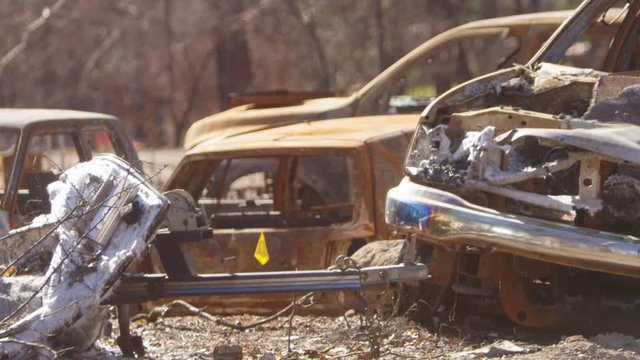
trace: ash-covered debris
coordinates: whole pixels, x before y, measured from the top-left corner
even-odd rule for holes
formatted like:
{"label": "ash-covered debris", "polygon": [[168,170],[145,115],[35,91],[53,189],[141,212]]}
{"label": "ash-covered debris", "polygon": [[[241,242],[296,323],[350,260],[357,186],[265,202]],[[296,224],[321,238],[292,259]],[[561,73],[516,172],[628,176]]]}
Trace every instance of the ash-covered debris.
{"label": "ash-covered debris", "polygon": [[[26,276],[0,277],[0,316],[4,317],[8,314],[12,312],[24,303],[28,301],[29,297],[39,289],[42,285],[42,277],[40,276],[24,275]],[[24,311],[33,311],[42,305],[40,297],[31,301],[30,301]]]}
{"label": "ash-covered debris", "polygon": [[[165,198],[155,190],[131,167],[120,159],[110,156],[100,156],[89,162],[79,164],[62,174],[59,180],[48,186],[52,212],[37,218],[35,224],[49,224],[53,227],[41,237],[31,237],[31,245],[18,256],[4,256],[11,261],[3,263],[2,275],[14,277],[0,277],[0,315],[1,319],[0,339],[3,343],[0,355],[12,358],[29,358],[50,357],[58,349],[83,350],[91,346],[100,334],[107,317],[106,308],[100,304],[126,268],[146,250],[146,243],[161,221],[167,206]],[[51,257],[47,269],[29,269],[31,274],[24,276],[29,257],[42,255],[43,248],[49,247]],[[136,215],[126,210],[137,209]],[[5,241],[12,241],[10,236]]]}
{"label": "ash-covered debris", "polygon": [[624,174],[614,174],[607,179],[604,184],[602,197],[603,201],[603,218],[607,229],[625,233],[630,233],[634,235],[640,235],[640,180],[634,177]]}
{"label": "ash-covered debris", "polygon": [[[477,205],[488,206],[490,199],[501,206],[500,210],[515,214],[597,228],[602,230],[637,236],[640,232],[637,201],[640,197],[640,172],[638,168],[638,127],[640,122],[640,85],[636,76],[610,75],[553,65],[537,71],[501,81],[498,88],[503,95],[511,92],[534,96],[565,88],[554,96],[538,97],[528,102],[521,102],[517,108],[511,103],[484,111],[462,108],[433,122],[442,124],[429,129],[425,124],[419,127],[415,149],[410,154],[407,170],[429,186],[452,192]],[[574,111],[579,107],[585,111]],[[520,111],[521,104],[526,111]]]}
{"label": "ash-covered debris", "polygon": [[637,110],[640,109],[640,84],[634,84],[624,88],[618,93],[616,97],[602,100],[593,104],[584,116],[585,119],[595,119],[606,122],[613,122],[628,123],[640,125],[640,112]]}
{"label": "ash-covered debris", "polygon": [[[419,164],[423,175],[428,181],[451,185],[458,185],[463,184],[466,178],[492,177],[501,173],[500,166],[502,153],[508,150],[510,146],[500,146],[494,141],[496,128],[489,126],[480,131],[469,131],[460,136],[449,129],[447,125],[440,125],[426,132],[427,141],[424,142],[429,145],[427,153],[429,156]],[[450,139],[450,135],[457,138]]]}
{"label": "ash-covered debris", "polygon": [[432,159],[422,160],[420,165],[424,178],[428,181],[451,185],[459,185],[463,183],[466,172],[466,164],[462,162],[453,163],[453,162]]}
{"label": "ash-covered debris", "polygon": [[529,81],[522,77],[516,77],[508,80],[500,84],[499,91],[497,91],[498,94],[502,93],[511,94],[532,94],[532,87]]}

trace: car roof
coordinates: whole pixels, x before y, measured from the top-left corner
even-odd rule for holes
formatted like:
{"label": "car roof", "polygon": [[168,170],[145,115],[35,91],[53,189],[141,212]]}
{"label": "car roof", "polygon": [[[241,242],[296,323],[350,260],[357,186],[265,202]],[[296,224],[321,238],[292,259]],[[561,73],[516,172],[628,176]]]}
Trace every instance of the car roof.
{"label": "car roof", "polygon": [[460,25],[462,27],[490,27],[507,25],[530,24],[538,24],[543,23],[552,24],[564,21],[567,18],[573,14],[574,10],[570,9],[571,10],[566,10],[546,11],[512,15],[490,18],[476,20]]}
{"label": "car roof", "polygon": [[403,133],[409,134],[413,132],[418,121],[418,117],[414,114],[379,115],[310,121],[260,130],[226,138],[211,139],[198,144],[185,154],[192,155],[236,151],[252,151],[303,148],[354,148],[369,142]]}
{"label": "car roof", "polygon": [[113,116],[100,113],[72,110],[50,109],[30,109],[8,108],[0,108],[0,127],[12,127],[18,129],[22,129],[30,125],[37,123],[50,122],[66,120],[76,120],[80,121],[85,120],[114,121],[118,120]]}

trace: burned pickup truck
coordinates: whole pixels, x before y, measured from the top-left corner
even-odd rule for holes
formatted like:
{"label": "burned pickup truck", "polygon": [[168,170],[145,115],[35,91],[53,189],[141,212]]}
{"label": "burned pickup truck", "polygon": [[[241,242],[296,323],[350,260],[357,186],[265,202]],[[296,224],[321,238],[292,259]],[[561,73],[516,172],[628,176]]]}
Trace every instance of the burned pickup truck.
{"label": "burned pickup truck", "polygon": [[55,180],[61,172],[82,161],[88,161],[98,153],[113,153],[138,166],[138,157],[131,140],[125,132],[121,122],[113,116],[97,113],[68,110],[44,109],[0,109],[0,235],[8,233],[9,229],[28,222],[34,217],[50,210],[49,196],[46,191],[47,185]]}
{"label": "burned pickup truck", "polygon": [[[165,190],[184,189],[196,202],[206,215],[206,221],[214,230],[214,239],[183,244],[191,258],[194,271],[200,273],[233,273],[243,271],[277,271],[322,269],[332,264],[338,255],[351,255],[360,247],[372,240],[389,239],[391,235],[384,221],[384,197],[389,188],[402,178],[402,158],[416,124],[415,115],[383,115],[369,117],[307,122],[258,131],[221,140],[206,141],[189,150],[166,185]],[[198,303],[206,302],[209,310],[219,312],[269,312],[290,303],[290,297],[269,297],[232,297],[189,300]],[[254,255],[261,238],[270,256],[262,264]],[[164,272],[158,259],[153,260],[154,271]]]}
{"label": "burned pickup truck", "polygon": [[[402,123],[406,131],[414,131],[416,120],[403,113],[417,112],[436,95],[460,82],[514,62],[524,62],[532,56],[546,38],[569,16],[570,12],[547,12],[476,21],[454,28],[432,38],[399,60],[350,97],[308,99],[280,93],[289,103],[273,98],[246,98],[248,103],[198,121],[189,130],[185,139],[186,157],[166,186],[165,190],[184,188],[202,206],[224,252],[203,244],[187,244],[200,271],[256,271],[290,269],[310,269],[328,266],[338,254],[351,255],[359,247],[372,240],[389,239],[391,235],[384,223],[383,205],[385,192],[402,177],[401,159],[408,145],[406,137],[388,133],[390,128]],[[571,52],[571,61],[583,61],[592,54],[587,50],[611,38],[605,25],[589,28],[584,46]],[[275,308],[265,298],[259,307],[246,298],[227,301],[228,307],[208,307],[215,312],[262,311]],[[371,137],[363,143],[353,142],[357,158],[344,157],[345,152],[336,145],[338,140],[361,133]],[[273,253],[272,261],[262,267],[252,255],[262,234]],[[217,253],[228,254],[236,260],[220,262]],[[321,121],[342,116],[358,116],[339,120],[329,120],[326,126]],[[359,116],[364,114],[388,114],[383,116]],[[298,126],[286,125],[292,123],[304,123]],[[373,166],[371,171],[362,166]],[[608,21],[618,21],[607,16]]]}
{"label": "burned pickup truck", "polygon": [[[110,313],[110,305],[117,305],[120,330],[119,344],[126,356],[143,355],[142,339],[129,333],[129,305],[160,298],[223,295],[224,302],[240,294],[283,293],[289,302],[291,293],[315,291],[359,291],[370,286],[385,286],[396,281],[425,279],[428,275],[425,265],[414,264],[364,268],[349,267],[339,261],[336,268],[327,271],[322,252],[330,250],[326,243],[336,244],[330,255],[341,253],[354,242],[329,241],[340,230],[351,236],[373,237],[372,188],[355,186],[332,193],[331,183],[379,172],[380,195],[400,178],[400,152],[394,146],[406,147],[415,121],[411,115],[389,121],[385,118],[372,122],[378,129],[340,122],[340,126],[326,122],[328,128],[305,123],[302,129],[283,128],[269,133],[252,135],[256,147],[270,142],[267,150],[256,153],[265,163],[243,162],[247,158],[231,156],[220,168],[224,172],[208,172],[220,164],[222,153],[209,154],[204,143],[185,167],[195,179],[204,180],[208,185],[198,194],[199,206],[185,190],[175,190],[162,194],[152,187],[148,177],[141,173],[131,142],[115,118],[107,115],[63,110],[0,110],[4,122],[0,127],[3,144],[3,164],[8,170],[3,178],[6,232],[0,235],[0,358],[54,358],[71,349],[83,352],[101,335]],[[282,238],[277,229],[263,229],[270,252],[261,270],[309,270],[250,273],[235,271],[229,257],[235,256],[240,264],[247,265],[245,241],[220,246],[217,240],[229,240],[229,228],[244,225],[230,210],[234,205],[253,225],[293,227],[301,230],[296,234],[310,240],[304,247]],[[164,274],[139,273],[141,261],[147,253],[153,240],[156,245]],[[331,133],[332,129],[344,134],[313,148],[314,137],[304,131]],[[205,251],[194,255],[198,268],[193,268],[184,244],[195,245]],[[263,214],[245,212],[253,206],[263,206],[270,201],[274,211]],[[284,153],[277,145],[300,147],[301,141],[308,147],[299,153]],[[264,183],[275,197],[258,195],[261,171]],[[218,234],[213,238],[213,230],[203,216],[201,208],[210,213]],[[315,260],[306,267],[296,264],[298,254]],[[214,147],[227,155],[240,155],[230,150],[236,145],[231,140],[226,149]],[[280,188],[294,174],[297,180],[293,188]],[[317,160],[327,167],[308,170],[309,164]],[[378,203],[377,221],[382,224],[382,203]],[[127,158],[133,165],[112,154],[95,154],[109,151]],[[270,159],[279,163],[278,167],[266,169]],[[304,249],[314,249],[316,257],[307,255]],[[287,258],[278,251],[295,256]],[[200,170],[190,165],[204,165]]]}
{"label": "burned pickup truck", "polygon": [[[432,98],[462,82],[517,62],[521,63],[527,61],[560,24],[570,15],[571,11],[554,11],[519,15],[474,21],[448,30],[431,38],[404,56],[348,97],[323,97],[327,93],[317,92],[298,93],[282,91],[269,94],[237,95],[232,98],[237,106],[199,120],[190,127],[185,137],[184,147],[188,150],[200,142],[303,121],[398,113],[419,113]],[[589,33],[590,39],[596,40],[601,36],[597,30]],[[579,59],[585,55],[577,48],[571,56]]]}
{"label": "burned pickup truck", "polygon": [[[584,2],[529,63],[493,73],[462,84],[443,94],[425,109],[405,160],[405,179],[387,194],[386,221],[413,242],[412,251],[429,265],[433,277],[422,290],[430,301],[439,301],[445,297],[436,295],[449,291],[476,304],[499,303],[504,313],[516,323],[534,327],[550,326],[574,317],[578,311],[599,306],[620,313],[637,308],[640,295],[640,230],[638,226],[640,190],[640,81],[637,71],[640,65],[640,1],[623,2],[597,0]],[[593,61],[602,61],[592,69],[573,67],[567,56],[572,50],[584,46],[583,33],[597,26],[611,35],[611,40],[591,51]],[[585,324],[600,311],[586,311],[578,316]]]}

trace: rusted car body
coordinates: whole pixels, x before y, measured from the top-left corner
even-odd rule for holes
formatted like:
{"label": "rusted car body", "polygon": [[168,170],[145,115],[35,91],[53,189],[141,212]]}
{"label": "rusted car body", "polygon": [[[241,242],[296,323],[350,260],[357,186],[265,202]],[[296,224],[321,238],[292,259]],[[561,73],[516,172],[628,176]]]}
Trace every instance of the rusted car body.
{"label": "rusted car body", "polygon": [[45,187],[55,179],[59,173],[81,161],[88,161],[97,153],[115,153],[132,164],[138,164],[138,158],[131,141],[119,120],[112,116],[96,113],[68,110],[36,109],[0,109],[0,153],[2,158],[0,164],[0,233],[6,233],[9,229],[29,221],[35,216],[49,211],[49,198]]}
{"label": "rusted car body", "polygon": [[[428,264],[433,277],[421,291],[431,301],[444,298],[436,295],[449,291],[476,304],[487,304],[498,300],[504,313],[516,323],[534,327],[552,326],[576,317],[585,325],[604,311],[586,311],[595,307],[623,313],[636,308],[640,297],[640,233],[637,204],[640,197],[640,163],[638,153],[640,137],[640,81],[638,75],[640,56],[638,29],[640,22],[640,1],[621,2],[598,0],[584,2],[528,63],[486,75],[453,88],[432,102],[422,114],[405,161],[405,179],[387,194],[386,221],[415,244],[409,256],[416,255]],[[606,39],[601,45],[590,49],[592,63],[589,69],[574,67],[568,57],[572,50],[585,45],[583,34],[595,29]]]}
{"label": "rusted car body", "polygon": [[[185,189],[205,212],[214,231],[215,240],[190,243],[187,247],[197,273],[222,273],[322,269],[334,263],[337,255],[350,254],[368,241],[388,238],[390,234],[384,220],[384,198],[387,190],[402,177],[401,167],[403,155],[416,124],[415,115],[380,116],[308,122],[258,131],[221,140],[205,141],[188,151],[164,189]],[[206,302],[208,309],[218,312],[264,312],[291,301],[290,296],[269,295],[199,299],[189,299],[199,303]],[[261,234],[265,237],[270,259],[264,266],[253,257]]]}
{"label": "rusted car body", "polygon": [[571,12],[557,11],[513,16],[470,22],[437,35],[407,54],[349,97],[332,97],[312,98],[323,93],[308,93],[300,94],[284,92],[268,94],[264,97],[235,95],[232,101],[244,104],[199,120],[189,128],[183,146],[188,149],[203,141],[306,120],[315,120],[392,113],[419,113],[430,99],[453,86],[472,78],[511,64],[526,62]]}
{"label": "rusted car body", "polygon": [[[450,30],[429,40],[394,64],[352,96],[305,100],[308,94],[303,94],[294,105],[279,103],[269,96],[263,103],[259,98],[238,98],[240,102],[252,102],[196,122],[189,130],[185,140],[185,148],[190,149],[182,163],[165,186],[165,190],[185,188],[205,210],[222,248],[220,252],[213,244],[190,244],[197,272],[212,272],[259,271],[320,268],[328,266],[338,254],[351,254],[360,246],[372,240],[389,239],[391,235],[384,223],[384,194],[401,176],[401,158],[406,150],[406,138],[398,136],[382,141],[391,126],[401,120],[409,129],[416,125],[404,113],[416,113],[439,92],[472,77],[515,62],[523,62],[531,57],[542,43],[570,13],[566,12],[551,12],[477,21]],[[368,128],[368,137],[377,134],[381,141],[367,141],[367,146],[360,145],[360,152],[353,150],[353,155],[378,160],[356,161],[347,167],[349,174],[368,174],[372,172],[363,166],[375,166],[371,176],[336,177],[322,189],[328,197],[356,196],[360,201],[331,201],[332,205],[304,211],[289,209],[297,200],[291,200],[297,180],[295,176],[274,174],[288,174],[303,154],[333,156],[341,154],[335,139],[361,132]],[[266,312],[291,300],[270,296],[259,300],[254,297],[238,297],[226,299],[192,299],[217,312]],[[284,194],[282,200],[255,198],[244,204],[210,195],[217,183],[205,184],[213,177],[225,177],[243,184],[223,191],[237,197],[247,192],[265,197],[265,189],[257,189],[253,181],[270,182],[262,188],[275,189]],[[261,232],[265,236],[275,260],[262,267],[252,256]],[[322,169],[334,167],[332,162],[317,161],[306,166],[311,177],[331,174]],[[354,117],[335,121],[304,123],[298,126],[286,125],[312,119],[331,119],[342,115],[387,114],[392,115]],[[298,141],[279,132],[299,131],[313,141]],[[268,176],[240,179],[250,170],[257,172],[261,169]],[[218,253],[236,260],[221,263]],[[389,165],[383,170],[375,170],[376,162]],[[159,258],[152,260],[158,272]],[[582,53],[576,52],[574,58],[581,59]],[[226,159],[235,159],[230,167]],[[348,221],[339,221],[349,213]],[[303,213],[306,218],[294,218]]]}

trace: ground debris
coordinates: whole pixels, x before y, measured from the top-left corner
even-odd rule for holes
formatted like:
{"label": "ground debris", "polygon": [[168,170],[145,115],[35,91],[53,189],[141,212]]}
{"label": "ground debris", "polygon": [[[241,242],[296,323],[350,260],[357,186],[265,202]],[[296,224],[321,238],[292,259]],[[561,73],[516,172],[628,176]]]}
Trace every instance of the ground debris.
{"label": "ground debris", "polygon": [[625,335],[618,333],[607,333],[605,334],[600,334],[591,338],[591,341],[605,348],[616,350],[624,350],[633,351],[640,354],[640,348],[638,342],[634,337]]}
{"label": "ground debris", "polygon": [[510,354],[514,354],[523,353],[527,352],[527,349],[517,345],[510,341],[506,340],[500,340],[494,343],[474,350],[455,353],[450,357],[457,358],[482,358],[499,357]]}
{"label": "ground debris", "polygon": [[259,360],[275,360],[277,359],[275,355],[273,353],[269,352],[266,353],[259,357]]}
{"label": "ground debris", "polygon": [[[291,352],[287,351],[288,316],[282,316],[271,322],[243,331],[238,331],[195,316],[161,318],[155,324],[139,321],[132,324],[132,330],[143,337],[148,359],[212,359],[215,346],[219,344],[236,344],[242,346],[244,359],[371,359],[366,330],[354,318],[349,329],[343,317],[307,316],[296,316],[292,329]],[[633,351],[625,350],[624,346],[632,337],[625,338],[621,349],[616,350],[610,347],[615,346],[617,335],[605,334],[589,338],[581,336],[569,336],[563,337],[559,334],[517,333],[500,328],[484,332],[475,332],[471,335],[453,331],[441,331],[438,335],[423,326],[401,317],[395,317],[390,319],[375,319],[381,323],[380,344],[380,359],[441,359],[454,358],[457,353],[473,351],[486,345],[507,342],[523,348],[525,352],[504,354],[499,358],[532,360],[553,359],[640,359],[640,355]],[[99,340],[97,348],[87,357],[105,360],[124,360],[114,342],[118,332],[116,322],[113,318],[114,334]],[[251,315],[236,315],[220,318],[229,323],[250,323],[258,321],[263,317]],[[598,343],[602,339],[608,339],[609,347]],[[475,358],[489,357],[476,354]],[[474,358],[470,356],[461,359]]]}
{"label": "ground debris", "polygon": [[241,346],[237,345],[226,345],[222,344],[224,345],[219,345],[214,348],[213,356],[214,360],[242,360],[243,356],[243,350]]}

